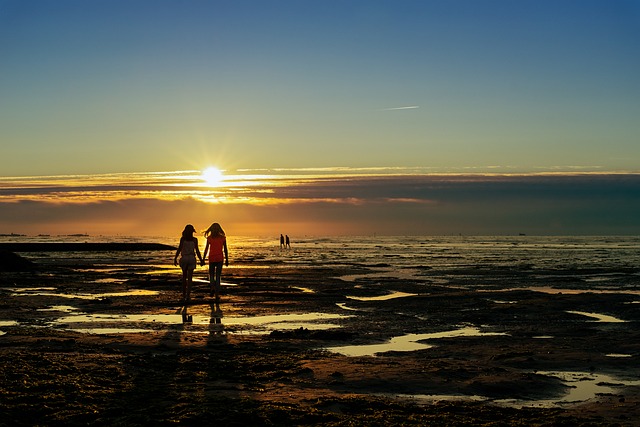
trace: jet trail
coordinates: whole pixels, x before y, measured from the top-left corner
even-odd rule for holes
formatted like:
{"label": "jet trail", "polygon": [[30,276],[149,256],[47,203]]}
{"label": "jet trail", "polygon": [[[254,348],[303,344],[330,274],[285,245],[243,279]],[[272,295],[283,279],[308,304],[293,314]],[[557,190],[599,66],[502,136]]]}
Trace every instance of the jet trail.
{"label": "jet trail", "polygon": [[398,107],[386,108],[381,111],[405,110],[408,109],[416,109],[420,107],[416,105],[414,106],[408,106]]}

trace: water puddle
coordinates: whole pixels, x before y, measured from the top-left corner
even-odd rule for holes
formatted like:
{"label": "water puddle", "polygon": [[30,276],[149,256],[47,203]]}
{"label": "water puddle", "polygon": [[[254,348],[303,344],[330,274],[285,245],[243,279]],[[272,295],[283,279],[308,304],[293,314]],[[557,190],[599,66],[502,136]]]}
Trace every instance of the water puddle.
{"label": "water puddle", "polygon": [[[5,327],[18,326],[18,322],[14,321],[0,321],[0,327]],[[7,333],[4,331],[0,331],[0,336],[4,335]]]}
{"label": "water puddle", "polygon": [[17,326],[18,324],[18,322],[14,321],[0,321],[0,327],[13,326]]}
{"label": "water puddle", "polygon": [[60,305],[61,306],[52,306],[48,308],[45,308],[37,309],[37,311],[49,311],[62,312],[69,313],[79,310],[76,308],[77,307]]}
{"label": "water puddle", "polygon": [[336,303],[337,306],[345,310],[350,311],[362,311],[362,310],[354,308],[349,307],[344,303]]}
{"label": "water puddle", "polygon": [[405,269],[399,270],[394,268],[390,269],[385,268],[369,273],[338,276],[338,279],[349,282],[353,282],[362,279],[382,279],[387,278],[405,280],[413,280],[422,278],[418,269]]}
{"label": "water puddle", "polygon": [[15,293],[11,296],[15,296],[21,292],[26,292],[33,293],[47,291],[54,291],[58,288],[52,287],[32,287],[28,288],[0,288],[0,290],[8,292],[12,292]]}
{"label": "water puddle", "polygon": [[147,290],[137,290],[135,289],[122,292],[116,292],[95,294],[81,293],[68,294],[55,292],[57,288],[47,287],[38,287],[36,288],[1,288],[13,293],[10,295],[16,297],[25,296],[49,296],[73,299],[96,300],[107,298],[116,297],[145,296],[159,295],[159,291]]}
{"label": "water puddle", "polygon": [[[193,278],[193,283],[199,283],[208,286],[210,285],[210,281],[207,279],[205,279]],[[237,286],[237,284],[226,282],[221,281],[220,285],[223,287],[228,286]]]}
{"label": "water puddle", "polygon": [[623,380],[607,375],[582,372],[536,372],[537,374],[559,378],[568,388],[568,393],[558,398],[550,399],[521,400],[517,399],[502,399],[494,400],[484,396],[472,395],[430,395],[426,394],[406,395],[392,395],[397,397],[410,399],[422,403],[431,403],[439,401],[490,401],[501,406],[520,408],[530,407],[545,408],[561,407],[591,400],[600,395],[614,394],[619,392],[623,387],[640,385],[640,380]]}
{"label": "water puddle", "polygon": [[294,286],[290,288],[300,290],[304,293],[316,293],[315,291],[309,288],[304,287],[300,287]]}
{"label": "water puddle", "polygon": [[509,335],[504,333],[481,332],[479,328],[471,327],[465,327],[460,329],[435,333],[421,334],[409,334],[392,338],[388,342],[380,344],[340,346],[336,347],[326,347],[329,351],[353,357],[362,356],[375,356],[380,353],[392,351],[407,352],[432,348],[434,345],[419,342],[425,340],[446,338],[465,337],[474,337],[504,335]]}
{"label": "water puddle", "polygon": [[[208,328],[213,324],[232,333],[236,331],[240,332],[249,328],[253,334],[268,333],[275,330],[289,330],[298,329],[321,330],[339,328],[338,324],[330,323],[330,321],[349,317],[337,314],[315,313],[243,317],[239,316],[224,316],[218,311],[189,314],[184,310],[180,312],[172,314],[93,314],[79,313],[59,318],[50,323],[50,326],[80,332],[97,334],[112,333],[156,332],[179,325],[188,324],[192,326],[204,326]],[[140,324],[152,326],[153,328],[139,328]],[[132,324],[131,328],[122,327],[127,323]]]}
{"label": "water puddle", "polygon": [[610,394],[615,394],[622,388],[626,386],[636,386],[640,385],[640,380],[622,380],[608,375],[583,372],[536,372],[539,374],[559,378],[566,386],[570,387],[567,394],[559,398],[524,401],[520,400],[510,399],[494,401],[495,403],[518,407],[542,407],[547,408],[587,401],[595,398],[599,395]]}
{"label": "water puddle", "polygon": [[562,294],[573,295],[586,293],[599,294],[621,294],[640,295],[640,290],[610,289],[605,289],[607,290],[599,289],[571,289],[563,288],[541,287],[529,287],[527,288],[514,288],[504,289],[504,291],[518,291],[527,290],[535,292],[545,293],[550,294]]}
{"label": "water puddle", "polygon": [[624,323],[628,321],[619,319],[615,317],[607,315],[595,313],[576,311],[566,311],[567,313],[580,315],[595,319],[593,322],[610,323]]}
{"label": "water puddle", "polygon": [[345,297],[350,299],[362,301],[384,301],[399,298],[414,296],[419,295],[417,294],[401,292],[395,291],[397,292],[392,292],[386,295],[379,296],[373,297],[367,297],[347,296]]}
{"label": "water puddle", "polygon": [[86,329],[78,328],[72,330],[75,332],[96,335],[124,334],[135,333],[158,333],[158,330],[133,328],[129,329],[109,328],[88,328]]}
{"label": "water puddle", "polygon": [[98,283],[105,284],[117,284],[126,282],[128,279],[108,278],[104,278],[100,279],[97,279],[92,282]]}

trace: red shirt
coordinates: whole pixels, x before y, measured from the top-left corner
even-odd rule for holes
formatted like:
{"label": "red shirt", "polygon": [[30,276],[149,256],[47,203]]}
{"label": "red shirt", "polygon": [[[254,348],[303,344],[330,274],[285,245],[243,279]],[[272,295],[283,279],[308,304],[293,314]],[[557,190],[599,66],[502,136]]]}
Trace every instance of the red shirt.
{"label": "red shirt", "polygon": [[209,245],[209,263],[221,262],[224,261],[224,257],[223,248],[226,241],[226,237],[222,236],[210,236],[206,238]]}

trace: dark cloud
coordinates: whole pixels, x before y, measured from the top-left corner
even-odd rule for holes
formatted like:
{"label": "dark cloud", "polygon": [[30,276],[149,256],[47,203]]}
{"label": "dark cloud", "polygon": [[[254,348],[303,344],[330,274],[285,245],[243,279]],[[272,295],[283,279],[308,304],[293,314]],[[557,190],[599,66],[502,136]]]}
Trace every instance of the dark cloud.
{"label": "dark cloud", "polygon": [[[189,223],[201,228],[214,221],[223,222],[228,230],[237,234],[269,234],[285,228],[289,233],[322,235],[339,234],[506,234],[640,234],[640,175],[514,176],[421,176],[408,176],[325,178],[304,180],[284,180],[258,187],[246,187],[228,192],[218,189],[210,191],[227,196],[224,203],[207,203],[196,196],[174,200],[154,199],[146,193],[146,198],[130,198],[67,203],[63,197],[53,203],[38,198],[37,193],[29,200],[12,201],[5,191],[0,207],[0,232],[51,233],[88,232],[94,234],[122,234],[167,235]],[[122,191],[121,184],[113,188],[101,185],[101,194]],[[149,187],[139,186],[137,190],[145,192]],[[203,192],[207,189],[197,188],[193,192]],[[234,198],[239,194],[247,199]]]}

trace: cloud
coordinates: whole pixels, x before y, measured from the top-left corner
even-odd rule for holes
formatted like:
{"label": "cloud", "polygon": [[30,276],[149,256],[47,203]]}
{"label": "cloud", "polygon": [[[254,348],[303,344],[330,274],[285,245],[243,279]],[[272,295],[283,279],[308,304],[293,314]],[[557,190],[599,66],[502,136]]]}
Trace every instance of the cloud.
{"label": "cloud", "polygon": [[110,186],[107,180],[68,182],[61,180],[51,185],[20,185],[17,181],[0,192],[0,233],[71,233],[157,235],[171,235],[189,222],[201,228],[214,221],[225,223],[225,228],[236,234],[268,234],[283,228],[298,235],[365,234],[435,235],[452,234],[640,234],[640,175],[606,175],[602,174],[505,176],[501,175],[406,175],[374,176],[366,175],[262,177],[258,180],[248,179],[227,188],[206,189],[189,174],[168,176],[144,177],[129,176],[127,185],[118,177]]}

